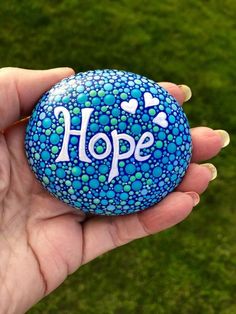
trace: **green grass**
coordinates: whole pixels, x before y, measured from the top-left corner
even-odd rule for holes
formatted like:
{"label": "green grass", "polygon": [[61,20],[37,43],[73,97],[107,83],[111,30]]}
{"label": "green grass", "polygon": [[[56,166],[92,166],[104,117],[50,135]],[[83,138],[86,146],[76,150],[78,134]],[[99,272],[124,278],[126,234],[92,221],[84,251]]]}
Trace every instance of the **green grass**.
{"label": "green grass", "polygon": [[120,1],[98,0],[25,1],[0,1],[0,66],[15,66],[31,68],[46,68],[60,66],[72,66],[78,71],[101,68],[117,68],[139,73],[159,81],[166,80],[191,85],[193,92],[193,100],[184,107],[192,126],[202,125],[228,130],[231,135],[231,145],[213,160],[218,169],[218,179],[211,184],[208,191],[202,198],[201,203],[187,220],[174,228],[158,235],[143,239],[105,255],[86,265],[67,279],[62,286],[32,309],[29,313],[92,314],[160,313],[187,314],[207,313],[236,314],[236,276],[235,272],[236,256],[235,210],[236,206],[235,186],[236,178],[236,116],[235,93],[236,65],[235,61],[236,49],[235,15],[236,4],[234,0],[217,1],[189,0],[140,0]]}

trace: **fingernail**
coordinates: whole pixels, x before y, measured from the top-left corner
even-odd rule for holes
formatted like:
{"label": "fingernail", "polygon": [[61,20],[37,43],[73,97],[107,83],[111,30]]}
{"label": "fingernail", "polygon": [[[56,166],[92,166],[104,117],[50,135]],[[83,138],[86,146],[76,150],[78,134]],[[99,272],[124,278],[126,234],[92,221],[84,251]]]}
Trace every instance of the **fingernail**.
{"label": "fingernail", "polygon": [[201,164],[201,166],[205,167],[210,170],[211,174],[211,181],[214,180],[217,176],[217,170],[215,166],[213,164],[209,163],[203,163],[205,164]]}
{"label": "fingernail", "polygon": [[215,130],[215,132],[217,132],[220,136],[222,140],[222,148],[223,148],[229,145],[230,141],[230,137],[229,133],[224,130]]}
{"label": "fingernail", "polygon": [[185,102],[187,102],[192,96],[192,92],[189,86],[185,85],[179,85],[179,87],[183,92],[185,96],[184,101]]}
{"label": "fingernail", "polygon": [[189,197],[190,195],[193,201],[193,206],[195,206],[200,202],[200,198],[198,194],[195,192],[186,192],[187,195],[188,193]]}

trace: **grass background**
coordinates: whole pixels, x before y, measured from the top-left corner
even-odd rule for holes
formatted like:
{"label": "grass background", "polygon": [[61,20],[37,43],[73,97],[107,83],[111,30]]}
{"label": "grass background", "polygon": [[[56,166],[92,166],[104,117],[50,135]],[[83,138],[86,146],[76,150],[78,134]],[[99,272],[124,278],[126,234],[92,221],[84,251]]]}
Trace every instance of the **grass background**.
{"label": "grass background", "polygon": [[84,266],[69,278],[52,294],[35,306],[29,313],[58,313],[62,314],[87,313],[111,314],[190,313],[213,313],[232,314],[236,313],[236,235],[235,231],[236,217],[235,213],[236,205],[235,187],[236,177],[236,96],[235,82],[236,76],[236,39],[235,24],[236,2],[232,0],[132,0],[128,1],[90,0],[62,0],[40,1],[36,0],[6,1],[0,0],[0,66],[16,66],[36,69],[63,66],[72,66],[77,71],[101,68],[117,68],[139,73],[158,81],[166,80],[191,85],[194,98],[184,107],[192,126],[203,125],[218,129],[226,129],[231,135],[231,145],[212,161],[218,168],[218,179],[211,183],[200,204],[186,221],[168,231],[133,243],[103,256]]}

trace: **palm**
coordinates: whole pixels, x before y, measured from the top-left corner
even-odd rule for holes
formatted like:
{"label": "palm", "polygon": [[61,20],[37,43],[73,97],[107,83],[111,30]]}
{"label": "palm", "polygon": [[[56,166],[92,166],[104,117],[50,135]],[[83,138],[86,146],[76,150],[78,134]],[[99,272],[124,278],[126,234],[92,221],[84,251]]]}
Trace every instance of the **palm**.
{"label": "palm", "polygon": [[[26,115],[31,112],[33,104],[42,93],[59,80],[72,73],[69,69],[44,71],[6,70],[0,73],[0,110],[3,114],[3,118],[0,122],[0,127],[5,130],[0,136],[0,272],[0,299],[4,300],[4,304],[11,304],[5,309],[12,313],[21,313],[27,309],[44,296],[54,290],[66,277],[80,266],[101,254],[135,239],[169,228],[182,220],[191,212],[193,205],[193,196],[203,192],[211,179],[212,175],[208,168],[194,163],[201,160],[208,159],[217,154],[222,146],[222,140],[218,133],[208,128],[197,128],[192,130],[192,135],[194,148],[192,162],[183,181],[176,191],[167,196],[164,200],[157,205],[140,213],[122,217],[94,217],[86,219],[84,214],[76,212],[71,208],[48,194],[35,178],[28,165],[24,151],[25,121],[6,128],[19,118],[19,111]],[[161,84],[182,104],[183,94],[176,85],[168,83]],[[192,191],[190,196],[187,191]]]}

